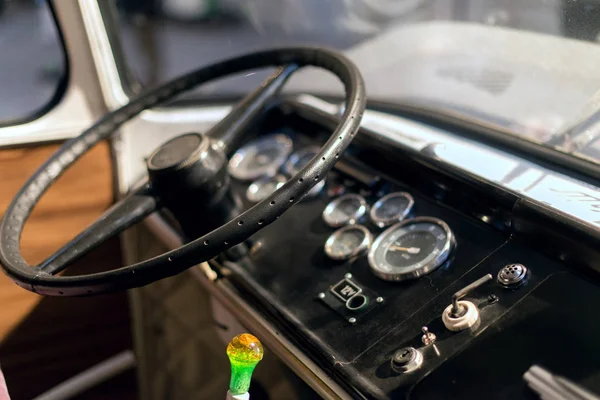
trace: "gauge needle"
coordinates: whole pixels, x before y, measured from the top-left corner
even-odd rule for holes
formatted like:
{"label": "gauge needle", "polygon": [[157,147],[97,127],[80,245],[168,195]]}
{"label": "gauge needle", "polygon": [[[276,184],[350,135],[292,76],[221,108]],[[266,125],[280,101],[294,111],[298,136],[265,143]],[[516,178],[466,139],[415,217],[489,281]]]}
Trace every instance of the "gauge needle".
{"label": "gauge needle", "polygon": [[414,247],[401,247],[393,245],[389,247],[390,250],[399,251],[403,251],[407,252],[411,254],[418,254],[421,250],[420,248]]}

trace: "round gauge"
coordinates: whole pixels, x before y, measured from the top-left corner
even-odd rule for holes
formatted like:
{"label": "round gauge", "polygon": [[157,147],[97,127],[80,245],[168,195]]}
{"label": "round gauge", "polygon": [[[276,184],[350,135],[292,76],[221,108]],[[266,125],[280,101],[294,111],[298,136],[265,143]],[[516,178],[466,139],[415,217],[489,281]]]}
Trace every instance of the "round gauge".
{"label": "round gauge", "polygon": [[282,175],[277,175],[273,177],[265,177],[253,182],[248,188],[246,194],[247,199],[252,202],[258,202],[263,200],[273,193],[278,189],[285,184],[286,178]]}
{"label": "round gauge", "polygon": [[375,275],[385,280],[396,281],[417,278],[431,272],[446,262],[454,245],[453,235],[447,224],[440,220],[428,217],[419,217],[395,224],[379,235],[373,244],[368,255],[369,264]]}
{"label": "round gauge", "polygon": [[346,260],[357,256],[366,252],[369,248],[372,242],[372,236],[368,229],[361,225],[349,225],[339,229],[329,236],[325,244],[324,249],[328,257],[335,260]]}
{"label": "round gauge", "polygon": [[325,222],[330,226],[336,228],[348,224],[354,224],[360,220],[366,213],[368,209],[368,206],[365,199],[361,195],[351,193],[340,196],[329,203],[324,210],[322,215]]}
{"label": "round gauge", "polygon": [[386,195],[379,199],[372,207],[370,211],[370,217],[374,224],[381,228],[385,227],[402,220],[408,215],[414,203],[414,199],[410,194],[403,192],[395,192]]}
{"label": "round gauge", "polygon": [[235,178],[241,180],[254,180],[263,176],[274,176],[289,156],[293,147],[293,142],[289,137],[283,134],[275,134],[259,138],[252,141],[238,150],[231,158],[229,162],[229,172]]}
{"label": "round gauge", "polygon": [[[320,148],[312,146],[305,148],[301,149],[293,153],[288,160],[285,166],[285,170],[288,175],[292,176],[299,172],[301,169],[309,163],[311,159],[315,157],[319,153]],[[319,194],[325,185],[325,181],[321,180],[305,195],[305,199],[306,198],[314,197]]]}

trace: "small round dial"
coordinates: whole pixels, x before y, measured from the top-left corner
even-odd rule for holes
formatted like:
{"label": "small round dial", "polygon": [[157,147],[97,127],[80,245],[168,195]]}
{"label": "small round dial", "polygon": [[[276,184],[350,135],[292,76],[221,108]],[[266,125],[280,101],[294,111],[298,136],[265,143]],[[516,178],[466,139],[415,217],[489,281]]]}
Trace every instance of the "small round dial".
{"label": "small round dial", "polygon": [[274,176],[290,155],[293,147],[293,143],[291,139],[283,134],[275,134],[260,138],[252,141],[237,151],[231,158],[229,162],[229,172],[235,178],[241,180],[254,180],[260,177],[269,176]]}
{"label": "small round dial", "polygon": [[262,178],[252,183],[248,188],[246,194],[247,199],[252,202],[258,202],[263,200],[273,193],[278,189],[285,184],[286,178],[282,175],[277,175],[273,177]]}
{"label": "small round dial", "polygon": [[361,195],[351,193],[339,197],[330,202],[323,211],[323,219],[329,226],[337,228],[347,224],[355,224],[365,215],[368,209],[368,206],[365,199]]}
{"label": "small round dial", "polygon": [[446,262],[454,245],[454,238],[449,226],[439,219],[427,217],[419,217],[395,224],[382,233],[374,242],[368,256],[369,264],[374,274],[383,279],[394,281],[417,278],[431,272]]}
{"label": "small round dial", "polygon": [[331,258],[335,260],[346,260],[355,257],[364,253],[368,250],[372,242],[372,236],[368,229],[361,225],[350,225],[339,229],[329,236],[324,247],[325,253]]}
{"label": "small round dial", "polygon": [[410,194],[403,192],[395,192],[384,196],[377,201],[372,207],[370,213],[370,217],[374,224],[381,228],[385,227],[402,220],[408,215],[414,204],[414,199]]}
{"label": "small round dial", "polygon": [[[286,163],[285,167],[285,171],[288,175],[292,176],[299,172],[302,168],[308,164],[319,152],[320,148],[314,146],[310,146],[299,150],[293,153],[290,157]],[[323,179],[316,184],[305,196],[305,198],[309,198],[317,196],[321,192],[325,185],[325,180]]]}

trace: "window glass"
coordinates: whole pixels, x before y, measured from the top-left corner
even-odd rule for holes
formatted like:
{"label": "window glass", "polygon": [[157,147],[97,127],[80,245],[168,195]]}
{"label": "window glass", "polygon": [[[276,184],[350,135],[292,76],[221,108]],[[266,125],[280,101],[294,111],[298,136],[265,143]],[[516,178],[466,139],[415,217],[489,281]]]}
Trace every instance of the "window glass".
{"label": "window glass", "polygon": [[[344,10],[344,2],[334,0],[116,0],[121,22],[121,37],[128,63],[140,81],[147,86],[163,82],[196,68],[232,56],[265,48],[295,45],[317,45],[345,49],[357,43],[368,35],[361,31],[356,32],[343,27],[344,21],[339,20],[339,16]],[[258,84],[268,75],[269,71],[261,71],[204,87],[197,90],[207,95],[222,95],[242,93]]]}
{"label": "window glass", "polygon": [[47,1],[33,0],[0,0],[0,54],[2,54],[0,65],[0,85],[1,89],[0,108],[0,124],[25,119],[41,110],[51,102],[55,95],[60,82],[65,73],[64,53],[55,22]]}
{"label": "window glass", "polygon": [[[142,83],[150,85],[165,81],[190,70],[233,55],[276,46],[315,45],[347,50],[400,26],[429,21],[464,21],[493,26],[503,26],[523,30],[592,41],[600,40],[600,22],[593,18],[600,9],[594,0],[115,0],[121,19],[121,35],[128,63]],[[265,75],[219,86],[219,91],[242,92],[250,88]]]}
{"label": "window glass", "polygon": [[[151,85],[164,82],[185,72],[230,56],[275,46],[310,45],[333,47],[343,51],[357,64],[364,77],[369,99],[416,106],[493,125],[539,144],[545,144],[600,161],[600,123],[592,136],[586,128],[569,137],[562,135],[585,108],[600,121],[600,78],[595,67],[600,61],[600,3],[596,0],[116,0],[120,11],[123,43],[128,64],[144,84]],[[246,74],[201,88],[191,95],[207,98],[233,94],[241,96],[257,85],[268,72]],[[339,96],[342,92],[339,83],[316,75],[311,71],[301,71],[286,86],[286,91]]]}

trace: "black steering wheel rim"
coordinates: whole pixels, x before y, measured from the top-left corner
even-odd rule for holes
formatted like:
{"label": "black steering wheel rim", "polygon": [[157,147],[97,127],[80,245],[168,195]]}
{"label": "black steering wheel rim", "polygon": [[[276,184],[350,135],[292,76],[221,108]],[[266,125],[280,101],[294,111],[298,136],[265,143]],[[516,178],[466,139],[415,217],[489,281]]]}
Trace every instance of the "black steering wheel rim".
{"label": "black steering wheel rim", "polygon": [[[0,264],[7,275],[20,286],[39,294],[72,296],[99,293],[142,286],[159,279],[177,274],[188,268],[213,258],[228,248],[245,240],[259,230],[276,220],[281,214],[298,201],[330,170],[358,131],[361,118],[366,105],[366,97],[363,79],[354,64],[337,52],[326,49],[309,47],[267,50],[239,56],[198,69],[139,96],[124,106],[107,114],[79,136],[68,141],[24,184],[9,206],[0,223]],[[338,126],[315,158],[271,196],[220,227],[176,249],[145,261],[116,269],[87,275],[73,276],[54,276],[26,263],[20,252],[20,239],[24,225],[32,210],[46,190],[80,157],[99,142],[107,138],[120,126],[146,109],[156,106],[189,89],[217,78],[252,69],[281,66],[286,64],[295,64],[300,67],[310,65],[330,71],[340,79],[346,92],[345,110]]]}

